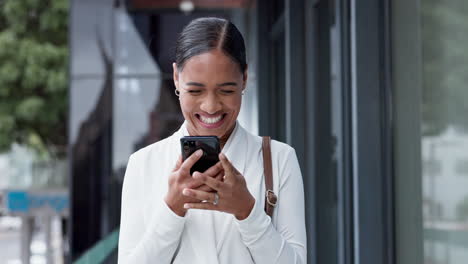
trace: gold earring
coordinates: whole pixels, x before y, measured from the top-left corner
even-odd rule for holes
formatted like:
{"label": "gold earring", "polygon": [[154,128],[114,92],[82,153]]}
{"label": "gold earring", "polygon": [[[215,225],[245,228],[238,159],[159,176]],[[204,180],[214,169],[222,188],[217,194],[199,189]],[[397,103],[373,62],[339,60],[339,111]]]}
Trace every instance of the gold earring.
{"label": "gold earring", "polygon": [[176,96],[179,97],[180,96],[180,92],[176,87],[175,91],[174,91]]}

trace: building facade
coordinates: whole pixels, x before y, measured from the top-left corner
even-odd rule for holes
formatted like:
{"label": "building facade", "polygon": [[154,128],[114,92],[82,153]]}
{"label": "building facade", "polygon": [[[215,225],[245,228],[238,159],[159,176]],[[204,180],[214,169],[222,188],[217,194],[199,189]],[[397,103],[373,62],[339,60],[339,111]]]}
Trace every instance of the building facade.
{"label": "building facade", "polygon": [[[71,209],[70,238],[71,260],[77,260],[119,227],[120,195],[126,165],[129,155],[140,148],[166,137],[176,130],[183,120],[174,91],[171,66],[177,33],[193,18],[205,16],[225,17],[233,21],[243,33],[246,40],[249,66],[249,80],[239,120],[250,131],[288,143],[296,149],[304,177],[308,244],[308,263],[365,264],[466,263],[468,243],[468,189],[464,188],[468,175],[466,149],[468,129],[468,92],[467,84],[468,56],[466,50],[468,22],[468,2],[461,0],[443,2],[432,0],[308,0],[277,0],[185,1],[181,11],[180,1],[110,0],[96,1],[72,1],[70,35],[71,53],[70,82],[70,175]],[[115,263],[116,248],[107,257],[108,263]]]}

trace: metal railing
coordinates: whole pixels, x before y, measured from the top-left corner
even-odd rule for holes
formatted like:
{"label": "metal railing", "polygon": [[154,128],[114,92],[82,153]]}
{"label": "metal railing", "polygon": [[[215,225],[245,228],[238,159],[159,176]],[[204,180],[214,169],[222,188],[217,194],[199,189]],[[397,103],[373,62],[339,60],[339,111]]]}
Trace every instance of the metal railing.
{"label": "metal railing", "polygon": [[119,234],[119,230],[118,228],[112,232],[107,236],[103,239],[96,243],[93,247],[88,250],[79,258],[73,264],[100,264],[104,262],[109,256],[117,250]]}

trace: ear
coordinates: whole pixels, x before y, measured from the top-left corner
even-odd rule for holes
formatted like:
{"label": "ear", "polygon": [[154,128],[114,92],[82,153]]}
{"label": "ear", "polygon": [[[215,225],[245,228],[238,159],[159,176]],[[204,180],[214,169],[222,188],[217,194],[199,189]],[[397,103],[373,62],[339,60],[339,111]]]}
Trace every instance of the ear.
{"label": "ear", "polygon": [[246,87],[246,85],[248,77],[248,65],[246,65],[246,68],[243,74],[243,89],[242,89],[243,91]]}
{"label": "ear", "polygon": [[179,89],[179,75],[177,65],[175,62],[172,64],[173,68],[173,76],[174,82],[176,89]]}

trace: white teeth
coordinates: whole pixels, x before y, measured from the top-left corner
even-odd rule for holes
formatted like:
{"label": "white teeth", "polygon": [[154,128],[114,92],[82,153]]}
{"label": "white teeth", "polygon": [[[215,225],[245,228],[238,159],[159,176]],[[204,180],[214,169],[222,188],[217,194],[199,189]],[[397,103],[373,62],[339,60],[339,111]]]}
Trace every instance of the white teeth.
{"label": "white teeth", "polygon": [[200,119],[203,123],[212,124],[216,123],[220,121],[222,117],[222,115],[215,117],[211,118],[202,116],[203,115],[200,115]]}

